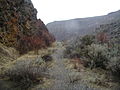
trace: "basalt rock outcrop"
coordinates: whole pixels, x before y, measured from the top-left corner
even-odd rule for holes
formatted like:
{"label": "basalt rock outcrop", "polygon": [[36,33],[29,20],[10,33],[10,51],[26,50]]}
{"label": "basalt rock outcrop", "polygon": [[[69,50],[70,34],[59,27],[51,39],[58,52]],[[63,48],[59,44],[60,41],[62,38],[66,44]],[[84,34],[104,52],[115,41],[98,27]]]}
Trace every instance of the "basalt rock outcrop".
{"label": "basalt rock outcrop", "polygon": [[36,16],[37,15],[37,11],[34,7],[31,1],[32,0],[0,0],[0,43],[1,43],[6,46],[10,47],[14,47],[18,50],[19,50],[21,54],[28,52],[28,51],[38,49],[47,47],[51,45],[55,40],[54,38],[49,32],[44,24],[40,19],[38,20]]}

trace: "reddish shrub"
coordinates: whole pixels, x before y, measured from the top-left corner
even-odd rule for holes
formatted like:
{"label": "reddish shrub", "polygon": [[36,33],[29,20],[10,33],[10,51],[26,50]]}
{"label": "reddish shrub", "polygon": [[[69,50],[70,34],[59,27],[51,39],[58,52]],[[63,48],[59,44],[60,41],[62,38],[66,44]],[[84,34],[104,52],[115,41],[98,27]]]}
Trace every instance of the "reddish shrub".
{"label": "reddish shrub", "polygon": [[[51,44],[54,40],[52,36],[51,37],[47,31],[42,31],[44,32],[40,32],[36,35],[30,36],[22,35],[24,36],[20,37],[19,42],[17,47],[20,52],[20,54],[22,54],[27,53],[27,52],[32,50],[37,51],[39,50],[37,49],[44,48],[45,48],[51,45]],[[41,33],[41,35],[38,34]]]}
{"label": "reddish shrub", "polygon": [[27,36],[22,36],[24,37],[20,38],[18,46],[18,48],[20,52],[20,54],[23,54],[28,52],[29,51],[33,50],[37,50],[43,47],[44,48],[45,48],[45,44],[44,44],[43,40],[36,36],[29,37]]}
{"label": "reddish shrub", "polygon": [[100,33],[98,33],[97,36],[97,40],[102,43],[105,43],[109,41],[108,36],[106,33],[102,32]]}

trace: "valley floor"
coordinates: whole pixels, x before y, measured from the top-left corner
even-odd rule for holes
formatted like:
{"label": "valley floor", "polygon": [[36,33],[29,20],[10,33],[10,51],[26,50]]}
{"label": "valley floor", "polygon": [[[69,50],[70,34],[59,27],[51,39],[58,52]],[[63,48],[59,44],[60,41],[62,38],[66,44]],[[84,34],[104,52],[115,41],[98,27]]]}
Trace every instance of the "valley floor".
{"label": "valley floor", "polygon": [[[72,70],[69,68],[67,68],[67,66],[66,61],[68,60],[63,57],[64,51],[65,50],[64,47],[60,46],[58,46],[56,50],[52,55],[54,62],[53,66],[48,70],[50,76],[51,76],[50,80],[51,79],[49,83],[51,84],[46,88],[44,86],[41,90],[111,90],[106,88],[99,89],[101,88],[94,88],[89,86],[85,84],[84,85],[82,81],[81,83],[81,77],[82,79],[81,74],[86,75],[85,74],[85,73],[83,74],[83,72],[78,72],[74,70]],[[40,90],[39,87],[37,90]]]}
{"label": "valley floor", "polygon": [[[96,85],[96,86],[89,83],[85,83],[88,81],[92,79],[92,80],[96,79],[94,78],[98,76],[100,77],[104,76],[103,75],[99,75],[99,72],[98,75],[96,74],[98,73],[94,73],[86,69],[79,72],[73,69],[69,68],[69,64],[67,63],[69,60],[64,58],[63,55],[64,57],[64,52],[65,48],[61,45],[63,44],[58,44],[60,45],[57,45],[53,48],[54,52],[52,54],[53,60],[51,66],[48,68],[47,73],[49,76],[49,78],[43,78],[46,80],[44,80],[45,82],[44,83],[40,85],[36,85],[32,87],[32,89],[30,88],[29,90],[120,90],[118,89],[111,89],[106,87],[108,86],[103,87],[103,86],[101,87]],[[20,89],[4,89],[0,88],[0,90],[22,90]],[[8,83],[7,83],[1,80],[0,83],[0,85],[4,84],[10,84]],[[36,56],[34,56],[29,55],[29,59],[30,57],[31,56],[32,58],[36,58]],[[25,58],[25,56],[24,56],[20,58]],[[4,86],[6,85],[2,85]]]}
{"label": "valley floor", "polygon": [[79,79],[77,73],[73,72],[72,72],[66,68],[65,64],[65,60],[63,58],[63,54],[64,48],[60,47],[54,52],[53,56],[52,54],[54,61],[55,59],[53,67],[49,69],[49,73],[51,77],[52,75],[53,83],[49,89],[46,90],[95,90],[86,86],[87,85],[80,84],[80,82],[74,82],[74,79],[77,79],[75,78]]}

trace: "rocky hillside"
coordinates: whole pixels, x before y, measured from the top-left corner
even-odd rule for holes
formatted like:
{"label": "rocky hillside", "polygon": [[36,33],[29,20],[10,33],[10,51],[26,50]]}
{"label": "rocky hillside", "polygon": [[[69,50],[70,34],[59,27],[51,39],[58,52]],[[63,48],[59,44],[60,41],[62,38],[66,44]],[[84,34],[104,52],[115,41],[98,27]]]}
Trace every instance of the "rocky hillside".
{"label": "rocky hillside", "polygon": [[99,25],[104,24],[106,24],[120,19],[119,16],[120,18],[120,11],[116,11],[118,12],[113,12],[108,14],[108,15],[94,17],[84,18],[80,18],[69,20],[61,21],[57,21],[47,24],[47,28],[48,28],[50,32],[54,34],[57,40],[61,41],[62,40],[67,40],[71,38],[72,37],[76,36],[80,36],[92,33],[94,30],[95,32],[95,27],[96,29]]}
{"label": "rocky hillside", "polygon": [[98,33],[103,32],[107,34],[109,41],[113,42],[114,43],[120,43],[120,20],[116,21],[114,23],[114,21],[111,23],[107,24],[103,24],[101,25],[97,28],[96,29],[97,34]]}
{"label": "rocky hillside", "polygon": [[47,47],[51,45],[51,43],[55,41],[54,37],[50,34],[49,33],[46,27],[42,21],[40,19],[38,20],[36,16],[37,15],[37,11],[34,7],[31,1],[32,0],[0,0],[0,43],[1,43],[9,47],[15,47],[18,51],[19,49],[20,53],[25,53],[31,50],[33,50]]}

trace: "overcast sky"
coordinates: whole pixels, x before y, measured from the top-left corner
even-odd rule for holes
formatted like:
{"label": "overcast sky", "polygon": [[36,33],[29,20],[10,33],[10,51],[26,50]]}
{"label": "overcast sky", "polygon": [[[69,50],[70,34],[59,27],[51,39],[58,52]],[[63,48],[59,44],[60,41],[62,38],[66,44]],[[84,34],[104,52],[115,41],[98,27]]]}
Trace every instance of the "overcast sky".
{"label": "overcast sky", "polygon": [[77,18],[91,17],[94,16],[104,15],[110,12],[116,11],[120,9],[120,0],[32,0],[33,3],[35,8],[37,9],[38,13],[38,18],[42,19],[42,21],[46,24],[53,21],[65,20]]}

